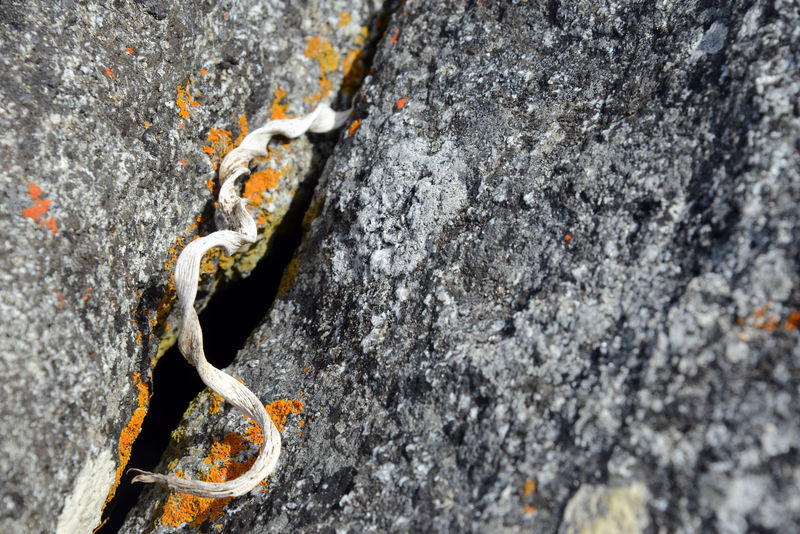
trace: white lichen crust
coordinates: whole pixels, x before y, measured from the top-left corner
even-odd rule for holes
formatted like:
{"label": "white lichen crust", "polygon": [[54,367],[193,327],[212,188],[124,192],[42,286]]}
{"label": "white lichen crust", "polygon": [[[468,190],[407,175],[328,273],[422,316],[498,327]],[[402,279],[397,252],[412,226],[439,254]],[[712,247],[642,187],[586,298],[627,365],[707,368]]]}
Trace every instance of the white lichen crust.
{"label": "white lichen crust", "polygon": [[255,241],[257,234],[256,223],[246,208],[247,201],[238,196],[237,180],[250,174],[249,163],[254,157],[267,156],[267,145],[273,135],[295,138],[307,132],[322,133],[331,131],[341,126],[349,115],[349,111],[337,112],[322,103],[311,113],[299,118],[268,121],[266,125],[247,135],[240,145],[225,157],[220,168],[220,182],[219,205],[230,227],[197,239],[187,245],[178,258],[175,273],[176,292],[183,314],[179,343],[180,352],[197,370],[204,383],[228,402],[240,409],[260,426],[264,434],[264,444],[255,462],[248,471],[235,479],[220,483],[206,482],[132,469],[136,474],[132,482],[157,483],[177,492],[208,498],[220,498],[240,496],[250,491],[272,472],[278,460],[281,444],[280,434],[261,402],[247,387],[229,375],[211,365],[206,359],[203,350],[202,333],[194,303],[197,291],[200,263],[204,254],[212,248],[222,247],[229,256],[242,246]]}

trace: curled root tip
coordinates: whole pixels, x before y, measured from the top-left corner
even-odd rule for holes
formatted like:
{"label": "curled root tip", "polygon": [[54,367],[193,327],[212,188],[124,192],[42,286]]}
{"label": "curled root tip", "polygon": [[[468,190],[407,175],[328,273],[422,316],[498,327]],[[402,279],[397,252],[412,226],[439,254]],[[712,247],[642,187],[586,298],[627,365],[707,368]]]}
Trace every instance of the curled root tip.
{"label": "curled root tip", "polygon": [[132,479],[132,483],[140,482],[143,483],[157,483],[158,480],[154,473],[133,468],[128,470],[128,473],[133,473],[137,475]]}

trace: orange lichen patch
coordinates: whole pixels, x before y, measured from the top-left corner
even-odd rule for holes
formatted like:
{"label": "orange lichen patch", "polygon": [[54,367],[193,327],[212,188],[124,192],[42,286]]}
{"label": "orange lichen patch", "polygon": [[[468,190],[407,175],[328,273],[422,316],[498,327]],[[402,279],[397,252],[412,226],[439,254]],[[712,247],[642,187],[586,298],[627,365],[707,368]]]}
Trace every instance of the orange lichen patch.
{"label": "orange lichen patch", "polygon": [[219,263],[220,258],[223,256],[223,252],[220,249],[216,248],[206,252],[201,260],[200,269],[201,273],[206,273],[210,274],[215,272]]}
{"label": "orange lichen patch", "polygon": [[344,12],[339,15],[338,27],[343,27],[347,25],[351,22],[351,17],[350,13]]}
{"label": "orange lichen patch", "polygon": [[566,234],[568,235],[565,235],[565,241],[568,245],[571,241],[572,237],[570,234]]}
{"label": "orange lichen patch", "polygon": [[343,61],[343,69],[344,77],[342,83],[342,91],[346,94],[350,96],[355,94],[361,82],[366,74],[367,69],[366,62],[366,55],[363,49],[357,49],[347,53]]}
{"label": "orange lichen patch", "polygon": [[797,329],[800,324],[800,311],[797,311],[790,314],[784,326],[785,330],[793,330]]}
{"label": "orange lichen patch", "polygon": [[[242,435],[234,432],[225,436],[222,441],[214,440],[209,454],[203,459],[203,463],[210,466],[200,479],[209,482],[224,482],[236,478],[249,470],[255,460],[255,454],[242,461],[237,459],[241,453],[247,451],[251,444],[259,445],[263,444],[263,435],[256,423],[252,422]],[[233,498],[213,499],[203,498],[187,494],[171,493],[164,506],[161,518],[162,525],[174,528],[189,522],[193,527],[197,527],[208,521],[213,521],[224,515],[224,508]],[[287,415],[299,413],[303,406],[301,401],[294,400],[280,400],[265,406],[277,427],[282,431]],[[179,469],[175,476],[184,476]],[[266,481],[262,481],[261,485],[266,487]]]}
{"label": "orange lichen patch", "polygon": [[305,425],[306,421],[304,420],[298,422],[298,428],[301,428]]}
{"label": "orange lichen patch", "polygon": [[393,37],[389,40],[391,44],[395,44],[399,38],[400,29],[395,29]]}
{"label": "orange lichen patch", "polygon": [[209,75],[208,74],[208,73],[206,69],[202,68],[201,69],[200,71],[203,76]]}
{"label": "orange lichen patch", "polygon": [[764,305],[764,306],[755,312],[753,313],[754,317],[759,318],[763,317],[766,313],[767,309],[767,305]]}
{"label": "orange lichen patch", "polygon": [[126,48],[126,53],[127,51],[130,56],[133,56],[134,52],[132,48],[131,47],[127,47],[129,48]]}
{"label": "orange lichen patch", "polygon": [[249,200],[254,205],[259,205],[264,199],[264,193],[268,190],[276,188],[280,182],[281,178],[285,176],[290,166],[287,163],[282,169],[276,170],[269,168],[252,173],[245,183],[244,187],[243,196]]}
{"label": "orange lichen patch", "polygon": [[105,67],[105,70],[108,77],[112,79],[115,79],[115,75],[111,70],[109,67]]}
{"label": "orange lichen patch", "polygon": [[209,409],[209,415],[213,415],[219,412],[224,401],[224,399],[219,395],[217,393],[211,392],[211,399]]}
{"label": "orange lichen patch", "polygon": [[231,131],[212,127],[207,137],[207,141],[209,144],[203,147],[203,151],[210,157],[212,168],[217,169],[225,155],[233,149],[234,145],[231,139]]}
{"label": "orange lichen patch", "polygon": [[83,302],[86,302],[89,298],[91,296],[92,290],[91,286],[88,286],[86,290],[82,299]]}
{"label": "orange lichen patch", "polygon": [[139,345],[142,339],[142,332],[138,332],[137,336],[135,340],[135,342],[138,346]]}
{"label": "orange lichen patch", "polygon": [[349,130],[349,136],[353,136],[355,132],[361,124],[361,120],[356,120],[350,125]]}
{"label": "orange lichen patch", "polygon": [[51,204],[51,200],[44,200],[40,198],[43,192],[39,187],[34,184],[29,184],[29,194],[34,205],[23,210],[21,214],[25,217],[30,218],[34,221],[38,222],[41,227],[48,227],[55,236],[57,230],[56,223],[54,218],[39,220],[44,215]]}
{"label": "orange lichen patch", "polygon": [[537,508],[533,506],[528,505],[524,507],[524,510],[526,514],[530,515],[536,512],[537,510]]}
{"label": "orange lichen patch", "polygon": [[270,120],[288,119],[287,111],[289,106],[288,102],[283,101],[287,94],[285,90],[281,88],[276,88],[275,92],[275,96],[270,107]]}
{"label": "orange lichen patch", "polygon": [[106,504],[113,498],[120,481],[125,468],[130,458],[132,446],[141,429],[142,424],[148,408],[150,397],[149,389],[146,383],[141,379],[141,375],[137,372],[133,372],[134,383],[138,391],[137,396],[137,407],[126,426],[121,433],[119,441],[119,447],[118,451],[119,463],[116,473],[115,483],[112,487],[106,500]]}
{"label": "orange lichen patch", "polygon": [[213,177],[212,177],[206,182],[206,186],[212,195],[216,194],[215,193],[215,182]]}
{"label": "orange lichen patch", "polygon": [[302,410],[304,405],[303,402],[295,399],[288,400],[284,399],[280,399],[265,406],[266,410],[279,431],[283,431],[287,416],[293,414],[299,414]]}
{"label": "orange lichen patch", "polygon": [[244,432],[244,437],[249,441],[257,445],[262,445],[264,440],[263,433],[259,426],[252,421],[250,425]]}
{"label": "orange lichen patch", "polygon": [[59,301],[59,308],[63,308],[65,304],[65,301],[62,296],[62,292],[60,291],[57,292],[57,297]]}
{"label": "orange lichen patch", "polygon": [[327,39],[317,36],[308,40],[305,52],[305,56],[316,60],[320,69],[320,92],[316,93],[311,97],[305,99],[311,103],[317,102],[326,99],[331,93],[333,89],[333,85],[328,78],[328,74],[337,70],[339,62],[339,56]]}
{"label": "orange lichen patch", "polygon": [[186,162],[184,158],[181,158],[181,161],[180,159],[182,166],[186,167],[184,166],[186,166]]}
{"label": "orange lichen patch", "polygon": [[303,371],[304,373],[308,371],[309,367],[309,365],[305,365],[303,369]]}
{"label": "orange lichen patch", "polygon": [[191,81],[190,79],[184,88],[180,84],[177,88],[178,92],[178,96],[176,100],[176,104],[179,109],[179,114],[182,118],[187,119],[190,113],[189,107],[197,107],[200,105],[195,101],[193,96],[189,92],[189,88]]}
{"label": "orange lichen patch", "polygon": [[403,108],[406,104],[408,100],[407,98],[405,98],[398,100],[396,103],[396,108],[399,110],[403,109]]}
{"label": "orange lichen patch", "polygon": [[779,319],[774,316],[770,316],[770,317],[761,321],[755,321],[755,328],[763,330],[772,331],[776,330],[779,323]]}
{"label": "orange lichen patch", "polygon": [[243,141],[246,136],[248,132],[248,126],[246,116],[245,114],[242,114],[237,122],[240,127],[240,133],[234,141],[234,147],[238,146]]}
{"label": "orange lichen patch", "polygon": [[[164,268],[172,275],[174,266],[177,261],[179,254],[183,250],[184,246],[184,237],[178,234],[176,241],[170,248],[168,252],[168,259],[164,264]],[[174,279],[170,278],[173,285],[174,283]]]}
{"label": "orange lichen patch", "polygon": [[536,482],[532,479],[528,479],[523,486],[522,496],[526,498],[533,494],[536,490]]}

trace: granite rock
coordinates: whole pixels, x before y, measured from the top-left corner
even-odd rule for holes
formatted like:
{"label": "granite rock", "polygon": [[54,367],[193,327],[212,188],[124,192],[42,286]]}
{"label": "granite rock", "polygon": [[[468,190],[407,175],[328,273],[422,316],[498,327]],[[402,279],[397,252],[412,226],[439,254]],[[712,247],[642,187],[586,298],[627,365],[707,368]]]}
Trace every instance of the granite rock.
{"label": "granite rock", "polygon": [[[244,132],[272,118],[309,112],[319,102],[337,100],[343,106],[364,72],[363,50],[369,36],[361,28],[373,25],[383,5],[376,0],[291,3],[272,1],[96,1],[5,1],[0,8],[0,121],[2,136],[0,273],[3,289],[0,298],[0,389],[3,399],[0,423],[0,532],[90,532],[98,525],[105,500],[113,493],[147,409],[152,365],[174,339],[172,268],[184,244],[217,228],[214,209],[215,165]],[[259,223],[260,241],[232,259],[215,254],[206,259],[199,308],[221,283],[247,275],[270,247],[270,237],[295,197],[319,172],[328,140],[275,143],[272,157],[255,165],[258,172],[243,186]]]}
{"label": "granite rock", "polygon": [[[228,368],[268,403],[281,398],[303,401],[303,410],[286,422],[282,460],[265,488],[198,514],[190,500],[152,488],[128,517],[124,532],[212,531],[267,532],[517,532],[698,532],[794,531],[800,521],[799,393],[800,153],[800,15],[791,2],[505,2],[407,1],[393,14],[355,108],[355,123],[339,142],[324,171],[304,245],[268,317]],[[247,421],[231,409],[217,413],[213,398],[203,394],[189,410],[161,467],[196,478],[254,455]],[[231,458],[210,455],[214,442],[243,444]]]}

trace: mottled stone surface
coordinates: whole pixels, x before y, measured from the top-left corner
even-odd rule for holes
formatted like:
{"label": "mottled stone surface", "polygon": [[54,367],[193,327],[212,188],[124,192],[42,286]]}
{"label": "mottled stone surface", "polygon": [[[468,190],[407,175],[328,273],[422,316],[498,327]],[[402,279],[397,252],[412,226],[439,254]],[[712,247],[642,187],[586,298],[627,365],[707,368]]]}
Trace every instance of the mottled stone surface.
{"label": "mottled stone surface", "polygon": [[[791,2],[733,2],[720,8],[705,2],[408,1],[392,16],[354,114],[361,124],[339,141],[316,194],[320,207],[298,259],[297,273],[230,369],[264,399],[297,398],[306,404],[287,424],[283,457],[268,486],[227,504],[219,515],[174,517],[177,499],[158,489],[146,492],[122,531],[334,532],[433,531],[609,532],[616,528],[672,532],[795,531],[800,520],[800,418],[799,277],[800,125],[800,16]],[[192,407],[162,468],[181,469],[186,476],[207,476],[212,466],[232,465],[208,456],[213,443],[245,432],[248,422],[231,409],[212,416],[210,398],[203,396]],[[241,462],[256,451],[252,445],[234,459]]]}
{"label": "mottled stone surface", "polygon": [[[247,124],[252,130],[274,115],[307,113],[318,102],[334,100],[343,81],[352,83],[359,75],[356,51],[364,47],[362,27],[373,23],[383,2],[350,0],[291,2],[257,0],[76,2],[71,0],[3,2],[0,8],[0,137],[0,193],[2,197],[0,253],[0,393],[3,399],[0,421],[0,532],[92,532],[147,408],[151,363],[169,341],[168,314],[173,293],[171,272],[180,249],[196,235],[214,230],[214,164]],[[268,247],[268,236],[286,211],[296,190],[319,168],[320,153],[313,143],[303,138],[285,147],[277,142],[272,160],[258,164],[271,170],[245,186],[264,238],[235,262],[223,258],[216,274],[205,274],[200,306],[219,280],[246,274]],[[221,260],[215,255],[205,267],[212,272]]]}

